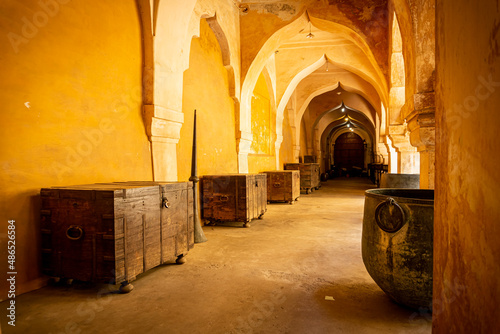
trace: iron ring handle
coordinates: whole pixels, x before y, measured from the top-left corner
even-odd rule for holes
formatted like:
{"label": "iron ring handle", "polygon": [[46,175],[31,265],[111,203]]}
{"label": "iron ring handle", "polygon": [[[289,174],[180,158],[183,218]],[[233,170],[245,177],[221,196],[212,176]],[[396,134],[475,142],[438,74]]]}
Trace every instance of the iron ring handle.
{"label": "iron ring handle", "polygon": [[68,239],[73,240],[78,240],[82,238],[84,234],[84,232],[81,226],[75,225],[70,225],[66,231],[66,235]]}
{"label": "iron ring handle", "polygon": [[221,196],[220,197],[220,201],[223,202],[227,202],[229,198],[228,197],[228,196],[223,195]]}
{"label": "iron ring handle", "polygon": [[169,203],[167,198],[163,198],[162,202],[162,206],[165,208],[169,208]]}
{"label": "iron ring handle", "polygon": [[274,187],[279,188],[277,187],[281,187],[281,183],[277,182],[275,182],[274,185]]}
{"label": "iron ring handle", "polygon": [[[386,232],[390,233],[394,233],[400,230],[404,225],[406,221],[406,217],[404,211],[394,198],[389,197],[383,202],[378,204],[375,210],[375,220],[380,229]],[[380,215],[382,210],[389,205],[394,207],[400,215],[402,217],[399,219],[397,219],[397,212],[395,215],[391,210],[391,217],[393,217],[393,222],[389,223],[386,221],[382,221]]]}

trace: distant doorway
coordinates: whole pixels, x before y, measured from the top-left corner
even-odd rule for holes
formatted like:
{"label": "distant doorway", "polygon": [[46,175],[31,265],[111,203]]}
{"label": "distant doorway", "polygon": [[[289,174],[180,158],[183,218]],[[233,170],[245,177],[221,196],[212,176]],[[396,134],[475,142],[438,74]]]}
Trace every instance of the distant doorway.
{"label": "distant doorway", "polygon": [[352,132],[348,133],[345,133],[341,135],[336,139],[334,149],[334,163],[337,170],[341,171],[342,174],[358,175],[364,167],[364,143],[362,138],[358,135]]}

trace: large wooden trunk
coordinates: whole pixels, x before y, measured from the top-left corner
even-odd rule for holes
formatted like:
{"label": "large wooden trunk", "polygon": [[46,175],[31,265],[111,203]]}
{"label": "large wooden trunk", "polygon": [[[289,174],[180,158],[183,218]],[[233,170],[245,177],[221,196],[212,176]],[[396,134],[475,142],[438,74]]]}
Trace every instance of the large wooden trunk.
{"label": "large wooden trunk", "polygon": [[301,190],[305,190],[307,195],[315,189],[318,190],[321,185],[320,180],[320,170],[319,163],[286,163],[284,170],[300,170],[300,184]]}
{"label": "large wooden trunk", "polygon": [[[193,246],[192,182],[177,183],[128,182],[123,183],[95,184],[48,188],[41,189],[42,207],[42,264],[44,273],[51,276],[71,278],[83,281],[99,281],[113,284],[132,281],[140,274],[163,263],[180,258]],[[168,200],[168,208],[161,206],[165,204],[164,198]]]}
{"label": "large wooden trunk", "polygon": [[210,223],[229,221],[240,221],[244,222],[244,226],[248,227],[251,220],[255,218],[262,218],[263,214],[267,211],[267,178],[266,174],[231,174],[229,175],[208,175],[202,176],[200,180],[202,196],[202,219]]}
{"label": "large wooden trunk", "polygon": [[295,200],[297,200],[300,195],[300,171],[294,170],[288,170],[284,171],[266,171],[267,177],[267,198],[269,202],[287,202],[293,204]]}

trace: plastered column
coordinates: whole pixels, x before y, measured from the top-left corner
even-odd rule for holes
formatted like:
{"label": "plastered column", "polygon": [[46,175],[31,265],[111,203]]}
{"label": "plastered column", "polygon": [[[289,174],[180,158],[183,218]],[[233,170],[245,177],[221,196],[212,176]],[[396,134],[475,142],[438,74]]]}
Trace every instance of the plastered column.
{"label": "plastered column", "polygon": [[385,162],[388,166],[388,172],[391,173],[397,173],[398,169],[398,158],[397,153],[395,149],[392,145],[392,142],[389,136],[384,136],[384,144],[379,144],[379,148],[383,147],[387,153],[387,158]]}
{"label": "plastered column", "polygon": [[388,164],[389,162],[389,150],[385,143],[382,141],[383,142],[379,142],[376,147],[376,155],[374,163],[381,163]]}
{"label": "plastered column", "polygon": [[435,171],[435,149],[434,145],[429,147],[425,147],[419,152],[420,156],[420,189],[434,189]]}
{"label": "plastered column", "polygon": [[238,169],[239,173],[248,173],[248,154],[251,153],[251,146],[253,138],[252,133],[244,131],[240,131],[237,136],[238,154]]}
{"label": "plastered column", "polygon": [[398,158],[397,173],[412,174],[419,173],[419,168],[420,160],[418,154],[417,148],[413,146],[410,142],[409,132],[407,130],[407,125],[390,125],[389,128],[390,138],[392,141],[392,145],[396,150]]}
{"label": "plastered column", "polygon": [[406,146],[397,148],[398,156],[398,173],[407,174],[419,174],[420,158],[419,154],[416,149],[410,145]]}
{"label": "plastered column", "polygon": [[276,170],[280,170],[281,169],[280,164],[280,151],[281,145],[283,141],[283,137],[281,134],[277,134],[275,145],[275,149],[276,165]]}
{"label": "plastered column", "polygon": [[313,140],[312,147],[313,145],[312,155],[316,156],[317,162],[319,162],[321,163],[322,156],[321,151],[321,143],[320,136],[318,128],[314,128],[313,131],[312,136]]}
{"label": "plastered column", "polygon": [[167,109],[157,105],[144,105],[143,110],[147,134],[151,144],[154,180],[159,181],[177,181],[177,162],[176,145],[180,138],[180,132],[184,119],[184,114],[181,112]]}
{"label": "plastered column", "polygon": [[293,156],[294,162],[298,163],[299,162],[300,152],[300,145],[293,145]]}
{"label": "plastered column", "polygon": [[413,146],[417,147],[420,157],[420,188],[425,189],[434,189],[435,169],[435,96],[434,92],[423,93],[415,94],[413,99],[412,112],[407,116],[408,128],[410,132],[410,140]]}

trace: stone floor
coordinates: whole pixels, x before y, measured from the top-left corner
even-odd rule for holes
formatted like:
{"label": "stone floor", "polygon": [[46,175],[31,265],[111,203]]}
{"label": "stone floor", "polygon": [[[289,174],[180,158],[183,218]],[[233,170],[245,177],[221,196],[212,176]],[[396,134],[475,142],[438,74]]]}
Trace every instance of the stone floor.
{"label": "stone floor", "polygon": [[[369,277],[362,262],[360,246],[364,196],[363,190],[374,187],[368,180],[359,178],[331,180],[326,182],[320,190],[308,195],[303,194],[295,205],[283,204],[271,204],[262,220],[253,221],[251,229],[242,228],[241,225],[204,227],[208,242],[196,245],[183,265],[164,265],[142,275],[134,282],[135,290],[129,294],[116,294],[113,287],[78,283],[68,286],[50,286],[17,297],[17,312],[16,327],[7,326],[5,315],[1,319],[3,333],[244,333],[431,333],[431,321],[419,313],[394,304]],[[7,306],[4,301],[0,306],[3,312]]]}

